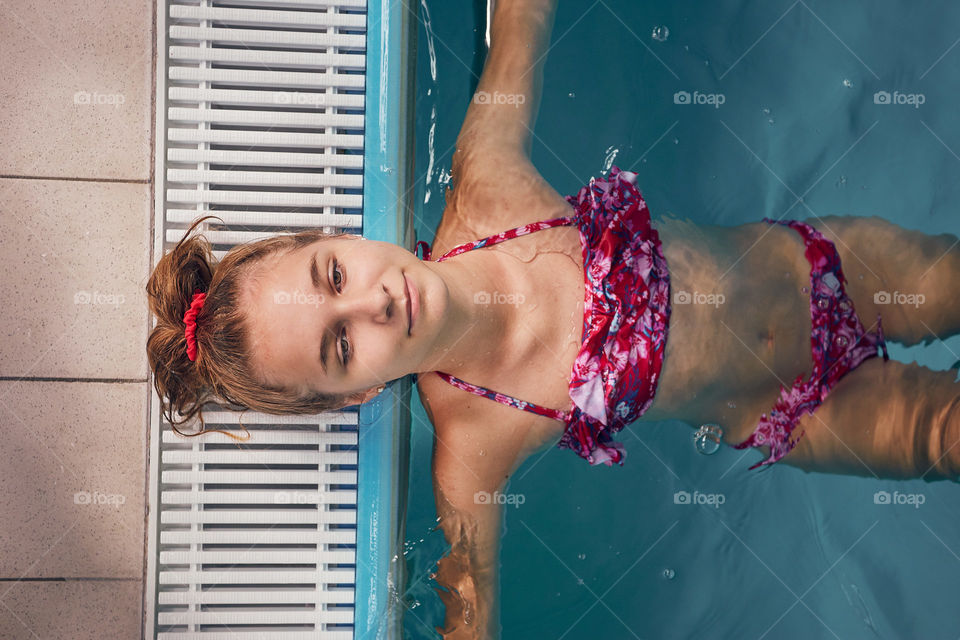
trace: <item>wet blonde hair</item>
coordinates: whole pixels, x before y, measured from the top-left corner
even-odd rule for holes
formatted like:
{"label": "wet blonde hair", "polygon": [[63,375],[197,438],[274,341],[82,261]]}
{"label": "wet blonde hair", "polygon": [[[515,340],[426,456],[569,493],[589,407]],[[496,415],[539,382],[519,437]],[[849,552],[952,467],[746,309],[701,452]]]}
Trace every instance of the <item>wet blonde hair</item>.
{"label": "wet blonde hair", "polygon": [[[190,437],[214,431],[239,439],[224,430],[206,430],[201,409],[204,404],[221,400],[233,405],[232,410],[251,410],[276,415],[320,413],[360,402],[362,394],[340,395],[289,389],[263,384],[256,379],[251,357],[252,350],[249,316],[239,303],[242,287],[258,277],[262,262],[269,257],[278,258],[301,247],[342,234],[328,234],[317,228],[234,246],[218,263],[214,259],[210,242],[201,235],[189,235],[202,221],[217,216],[204,216],[194,221],[180,242],[157,263],[146,286],[150,311],[158,318],[148,337],[146,349],[157,395],[163,400],[162,413],[178,434]],[[197,357],[194,362],[188,359],[184,317],[195,292],[206,292],[205,301],[196,318]],[[185,435],[176,427],[199,417],[201,431]],[[174,420],[174,408],[184,419]]]}

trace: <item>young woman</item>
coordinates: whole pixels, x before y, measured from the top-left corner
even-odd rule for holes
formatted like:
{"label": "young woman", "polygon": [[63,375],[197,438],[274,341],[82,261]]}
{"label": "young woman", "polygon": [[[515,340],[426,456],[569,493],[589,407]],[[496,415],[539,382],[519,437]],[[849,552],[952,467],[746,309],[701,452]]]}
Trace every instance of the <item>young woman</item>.
{"label": "young woman", "polygon": [[[445,638],[487,638],[499,632],[497,593],[501,506],[474,498],[478,491],[498,492],[528,456],[549,446],[567,447],[592,464],[623,464],[624,448],[610,436],[637,418],[719,424],[724,443],[761,450],[766,465],[778,461],[812,471],[894,478],[956,479],[960,470],[960,396],[953,371],[939,372],[886,359],[886,339],[908,344],[960,332],[960,300],[953,284],[960,275],[960,250],[953,235],[925,236],[877,218],[826,217],[810,221],[765,221],[733,227],[705,226],[663,217],[653,225],[632,173],[616,167],[569,198],[558,195],[530,163],[529,151],[556,0],[500,0],[493,16],[489,56],[457,141],[443,219],[423,261],[405,248],[352,236],[308,232],[240,245],[215,265],[205,238],[189,235],[158,263],[147,287],[152,311],[160,319],[146,346],[159,395],[189,421],[210,398],[269,413],[312,413],[366,401],[391,380],[418,373],[418,391],[435,429],[432,472],[440,524],[451,547],[435,574],[447,611]],[[910,292],[914,298],[886,300],[887,292]]]}

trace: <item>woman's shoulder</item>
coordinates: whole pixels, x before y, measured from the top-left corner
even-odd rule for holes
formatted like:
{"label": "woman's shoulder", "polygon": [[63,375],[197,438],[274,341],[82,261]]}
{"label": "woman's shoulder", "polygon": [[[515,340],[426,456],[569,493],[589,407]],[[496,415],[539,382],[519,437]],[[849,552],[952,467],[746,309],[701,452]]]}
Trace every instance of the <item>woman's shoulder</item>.
{"label": "woman's shoulder", "polygon": [[506,446],[515,456],[515,466],[519,466],[528,457],[547,445],[557,442],[562,435],[565,425],[559,421],[501,404],[486,398],[475,396],[449,384],[436,375],[426,374],[418,377],[417,389],[421,402],[434,428],[436,438],[446,445],[456,448],[463,446],[481,448]]}
{"label": "woman's shoulder", "polygon": [[482,237],[542,220],[572,214],[572,207],[561,194],[548,183],[530,161],[526,157],[473,158],[452,168],[453,187],[448,189],[446,195],[446,206],[441,224],[449,226],[451,231],[468,228]]}

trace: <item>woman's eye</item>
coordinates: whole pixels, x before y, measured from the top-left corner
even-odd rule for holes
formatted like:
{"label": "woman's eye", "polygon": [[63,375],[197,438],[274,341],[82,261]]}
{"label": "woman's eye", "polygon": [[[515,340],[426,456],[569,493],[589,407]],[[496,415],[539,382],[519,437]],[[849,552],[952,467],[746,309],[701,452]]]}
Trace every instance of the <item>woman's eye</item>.
{"label": "woman's eye", "polygon": [[338,264],[336,260],[334,260],[334,285],[339,292],[342,284],[343,277]]}
{"label": "woman's eye", "polygon": [[347,365],[350,359],[349,343],[347,342],[346,337],[345,330],[341,337],[341,347],[343,356],[344,366],[348,366]]}
{"label": "woman's eye", "polygon": [[[333,265],[333,274],[334,286],[338,292],[342,291],[343,277],[340,266],[334,258]],[[340,338],[342,355],[344,366],[346,367],[350,359],[351,353],[349,349],[349,343],[346,339],[346,333],[344,328]]]}

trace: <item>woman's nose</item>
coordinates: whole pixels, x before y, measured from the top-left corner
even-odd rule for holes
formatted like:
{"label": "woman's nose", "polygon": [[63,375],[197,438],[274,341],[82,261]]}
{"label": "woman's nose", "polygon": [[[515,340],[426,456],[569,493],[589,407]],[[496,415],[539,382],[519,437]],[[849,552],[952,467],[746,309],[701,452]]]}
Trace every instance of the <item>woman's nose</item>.
{"label": "woman's nose", "polygon": [[362,291],[355,291],[350,295],[338,296],[335,300],[337,311],[346,318],[358,320],[367,320],[379,323],[389,322],[396,312],[395,306],[391,297],[381,284]]}

